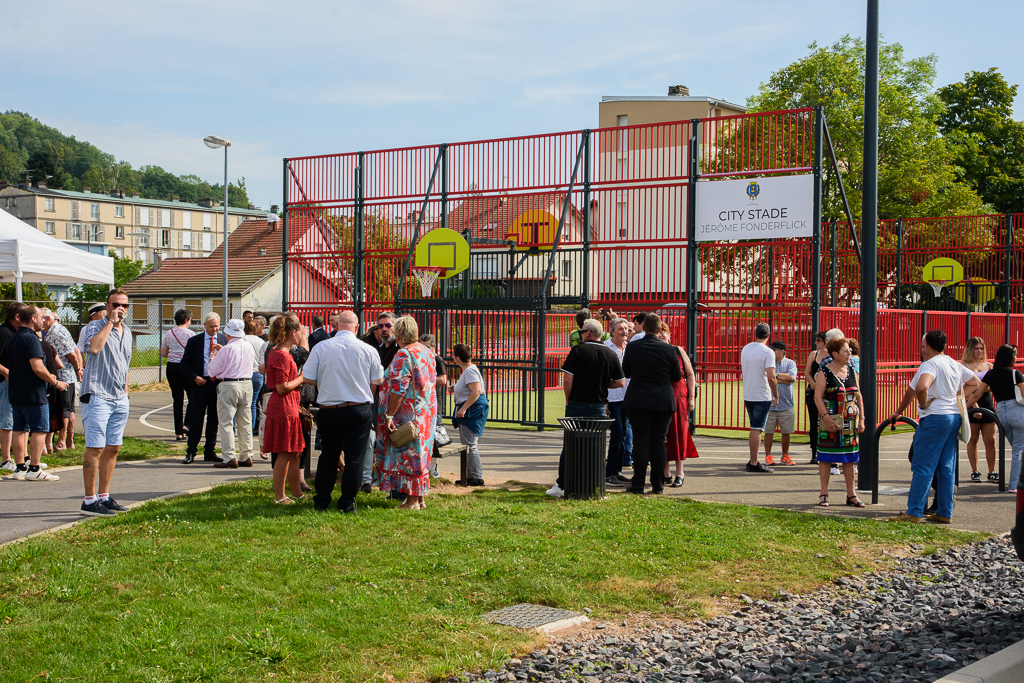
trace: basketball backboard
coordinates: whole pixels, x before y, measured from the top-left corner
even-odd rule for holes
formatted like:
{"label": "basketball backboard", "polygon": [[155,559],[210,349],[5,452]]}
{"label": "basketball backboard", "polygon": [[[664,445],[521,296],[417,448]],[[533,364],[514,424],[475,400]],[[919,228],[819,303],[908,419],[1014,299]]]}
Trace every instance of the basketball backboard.
{"label": "basketball backboard", "polygon": [[942,287],[960,283],[963,279],[963,265],[952,258],[940,257],[927,262],[923,268],[922,279],[933,287],[937,296]]}
{"label": "basketball backboard", "polygon": [[444,273],[440,274],[438,279],[446,279],[465,271],[469,266],[469,245],[460,233],[447,228],[436,228],[425,234],[416,245],[414,256],[414,266],[420,266],[439,267],[444,269]]}
{"label": "basketball backboard", "polygon": [[515,242],[517,250],[537,249],[544,250],[552,249],[559,222],[558,218],[547,211],[534,209],[524,212],[517,217],[505,238]]}
{"label": "basketball backboard", "polygon": [[987,280],[967,278],[955,287],[954,292],[955,298],[962,303],[968,303],[968,292],[970,295],[970,305],[983,306],[996,297],[996,286]]}

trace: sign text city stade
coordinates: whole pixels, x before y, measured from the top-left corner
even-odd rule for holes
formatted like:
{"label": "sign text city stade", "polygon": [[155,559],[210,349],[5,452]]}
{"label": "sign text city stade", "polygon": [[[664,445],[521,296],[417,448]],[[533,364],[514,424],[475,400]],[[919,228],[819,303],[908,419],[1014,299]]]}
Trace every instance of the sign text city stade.
{"label": "sign text city stade", "polygon": [[813,230],[813,175],[806,174],[793,176],[699,182],[696,187],[696,240],[709,241],[721,239],[765,239],[812,236]]}

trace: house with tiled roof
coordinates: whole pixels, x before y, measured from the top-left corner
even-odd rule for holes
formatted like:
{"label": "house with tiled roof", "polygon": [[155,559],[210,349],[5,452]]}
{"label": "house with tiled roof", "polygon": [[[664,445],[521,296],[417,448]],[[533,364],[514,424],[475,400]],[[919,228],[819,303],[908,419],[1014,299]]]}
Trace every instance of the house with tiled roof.
{"label": "house with tiled roof", "polygon": [[[240,316],[244,310],[281,311],[284,282],[283,269],[284,234],[282,222],[274,215],[242,222],[228,239],[228,293],[227,312],[222,302],[223,270],[223,246],[219,247],[206,259],[175,258],[160,261],[152,268],[123,286],[131,300],[134,326],[158,327],[172,324],[174,310],[188,308],[196,320],[211,309],[221,315],[222,320]],[[315,301],[351,302],[351,276],[328,258],[323,264],[305,260],[289,262],[288,275],[289,300],[296,301],[297,294]],[[289,224],[288,237],[289,251],[303,250],[327,251],[328,237],[315,220],[292,219]]]}
{"label": "house with tiled roof", "polygon": [[[152,263],[159,258],[191,258],[208,256],[222,242],[224,211],[219,203],[206,199],[193,203],[180,201],[176,198],[165,200],[126,195],[122,192],[102,193],[85,188],[80,192],[48,188],[45,183],[10,185],[0,182],[0,207],[41,232],[81,249],[104,255],[113,250],[117,256]],[[232,234],[242,222],[255,218],[265,218],[269,212],[250,206],[246,208],[228,207],[228,233]]]}

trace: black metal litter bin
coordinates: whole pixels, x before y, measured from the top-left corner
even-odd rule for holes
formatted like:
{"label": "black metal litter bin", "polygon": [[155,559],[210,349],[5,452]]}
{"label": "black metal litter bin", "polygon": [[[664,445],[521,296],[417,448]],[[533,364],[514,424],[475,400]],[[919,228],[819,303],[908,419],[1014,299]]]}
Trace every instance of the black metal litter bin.
{"label": "black metal litter bin", "polygon": [[567,417],[558,419],[564,429],[563,442],[565,454],[564,484],[563,489],[565,498],[581,499],[600,498],[606,494],[605,464],[607,448],[607,430],[615,420],[608,418]]}

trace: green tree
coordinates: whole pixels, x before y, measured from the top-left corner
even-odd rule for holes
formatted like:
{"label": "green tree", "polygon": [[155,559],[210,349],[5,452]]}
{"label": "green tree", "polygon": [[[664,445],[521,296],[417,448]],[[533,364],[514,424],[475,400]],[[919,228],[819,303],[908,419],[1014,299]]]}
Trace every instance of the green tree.
{"label": "green tree", "polygon": [[137,191],[135,183],[135,174],[129,162],[123,161],[117,162],[112,155],[104,154],[101,163],[92,165],[85,173],[82,178],[82,185],[90,188],[95,192],[107,193],[117,190],[122,191],[129,195]]}
{"label": "green tree", "polygon": [[948,145],[953,152],[963,180],[997,211],[1009,213],[1024,211],[1024,122],[1012,120],[1013,103],[1017,93],[1017,86],[1008,84],[995,67],[984,72],[972,71],[965,74],[964,80],[938,89],[937,94],[947,108],[938,118],[938,124]]}
{"label": "green tree", "polygon": [[[118,287],[138,277],[150,267],[139,260],[117,257],[115,251],[111,249],[108,255],[114,259],[114,286]],[[109,285],[76,285],[69,290],[68,298],[73,300],[84,299],[88,301],[104,301],[109,291]]]}
{"label": "green tree", "polygon": [[[936,57],[932,55],[905,60],[903,48],[897,42],[880,45],[879,68],[879,218],[887,218],[973,214],[983,211],[983,202],[969,185],[959,181],[954,155],[940,134],[938,119],[946,108],[933,90]],[[863,135],[864,42],[846,35],[828,48],[811,43],[808,55],[774,73],[746,103],[752,111],[767,111],[823,105],[841,174],[855,219],[860,213],[863,171],[862,147]],[[833,188],[827,197],[823,210],[825,218],[842,220],[843,214],[838,194]],[[834,184],[832,170],[827,164],[825,182]]]}

